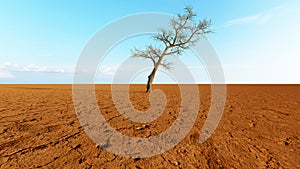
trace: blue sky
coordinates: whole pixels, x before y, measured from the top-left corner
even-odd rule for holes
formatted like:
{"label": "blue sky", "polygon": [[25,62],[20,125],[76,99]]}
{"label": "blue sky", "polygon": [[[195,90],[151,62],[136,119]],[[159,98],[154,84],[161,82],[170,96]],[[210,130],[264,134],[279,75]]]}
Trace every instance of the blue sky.
{"label": "blue sky", "polygon": [[[174,1],[168,0],[129,0],[92,1],[70,0],[61,1],[57,0],[30,0],[24,1],[18,0],[2,0],[0,6],[0,83],[72,83],[73,74],[76,63],[81,51],[88,40],[99,30],[109,23],[122,17],[138,13],[149,12],[158,12],[172,14],[182,13],[184,5],[192,5],[199,18],[208,18],[212,19],[215,32],[208,37],[217,52],[225,73],[226,83],[300,83],[299,73],[300,53],[300,1],[294,0],[247,0],[239,1],[227,0],[223,1],[207,0]],[[129,57],[130,49],[137,45],[143,46],[147,43],[140,43],[150,36],[132,38],[120,44],[110,51],[100,66],[96,79],[96,83],[111,83],[114,73],[118,66],[125,59]],[[210,83],[204,70],[193,61],[192,54],[188,53],[180,58],[190,67],[198,83]],[[164,72],[157,75],[156,83],[167,83],[172,81]],[[135,81],[143,83],[146,79],[148,72],[144,72],[136,77]]]}

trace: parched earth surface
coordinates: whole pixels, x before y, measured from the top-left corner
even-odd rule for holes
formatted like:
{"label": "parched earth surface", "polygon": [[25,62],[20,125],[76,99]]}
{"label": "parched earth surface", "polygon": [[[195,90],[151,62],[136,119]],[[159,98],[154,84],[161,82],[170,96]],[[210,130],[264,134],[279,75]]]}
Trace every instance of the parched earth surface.
{"label": "parched earth surface", "polygon": [[[123,157],[115,155],[100,147],[88,136],[78,120],[74,107],[72,96],[72,85],[0,85],[0,168],[141,168],[300,168],[300,85],[227,85],[227,100],[222,118],[217,128],[211,137],[203,143],[199,144],[199,136],[211,105],[211,85],[199,85],[200,96],[200,107],[196,121],[192,129],[180,143],[168,151],[152,157],[144,158]],[[153,87],[164,91],[167,101],[164,111],[158,119],[145,124],[130,121],[118,112],[112,100],[110,85],[96,85],[95,90],[98,106],[106,120],[112,127],[122,134],[132,137],[148,138],[164,132],[174,123],[180,110],[181,95],[177,85],[157,85]],[[150,108],[149,94],[145,93],[145,85],[131,85],[129,95],[131,103],[137,110],[144,111]]]}

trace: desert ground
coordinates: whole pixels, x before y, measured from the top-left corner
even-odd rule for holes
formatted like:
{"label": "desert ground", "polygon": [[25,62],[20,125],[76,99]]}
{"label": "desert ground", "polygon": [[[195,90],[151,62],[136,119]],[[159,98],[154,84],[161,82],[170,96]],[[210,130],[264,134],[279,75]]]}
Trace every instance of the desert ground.
{"label": "desert ground", "polygon": [[[199,85],[200,97],[200,107],[195,124],[187,136],[177,146],[162,154],[146,158],[134,158],[118,156],[98,147],[88,136],[79,122],[73,104],[71,85],[0,85],[0,168],[300,168],[300,85],[227,85],[227,100],[222,118],[217,128],[211,137],[205,143],[199,144],[199,135],[209,112],[211,97],[211,85]],[[147,138],[158,134],[168,129],[176,119],[180,108],[180,92],[177,85],[154,85],[154,88],[163,90],[167,98],[167,105],[162,115],[156,120],[150,123],[144,124],[130,121],[119,114],[112,101],[110,85],[96,85],[95,90],[98,106],[108,123],[119,132],[127,136]],[[143,111],[148,109],[150,105],[148,95],[145,91],[145,85],[131,85],[129,94],[132,105],[137,109]]]}

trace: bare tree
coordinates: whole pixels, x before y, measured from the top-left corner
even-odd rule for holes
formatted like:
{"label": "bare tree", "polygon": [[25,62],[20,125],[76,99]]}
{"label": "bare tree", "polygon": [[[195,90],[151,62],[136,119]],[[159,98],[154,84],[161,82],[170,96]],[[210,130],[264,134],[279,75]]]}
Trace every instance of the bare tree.
{"label": "bare tree", "polygon": [[150,59],[153,63],[154,68],[148,77],[147,85],[146,88],[146,92],[151,92],[152,88],[152,83],[159,66],[161,66],[166,69],[170,69],[172,63],[164,60],[165,56],[179,56],[187,49],[195,44],[201,37],[205,37],[205,35],[211,32],[211,21],[206,19],[201,20],[197,23],[193,22],[196,15],[192,10],[192,8],[187,6],[183,15],[178,13],[177,16],[173,17],[170,22],[171,26],[171,30],[167,30],[162,27],[157,34],[153,36],[153,39],[157,41],[162,42],[163,45],[156,47],[150,44],[144,50],[140,50],[136,48],[133,49],[131,57],[140,58]]}

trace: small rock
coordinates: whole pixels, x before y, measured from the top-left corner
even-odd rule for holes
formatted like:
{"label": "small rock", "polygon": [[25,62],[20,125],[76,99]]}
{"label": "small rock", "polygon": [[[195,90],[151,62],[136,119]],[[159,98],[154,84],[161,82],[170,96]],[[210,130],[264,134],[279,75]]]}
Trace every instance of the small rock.
{"label": "small rock", "polygon": [[22,119],[21,121],[20,119],[20,123],[23,123],[27,121],[26,119]]}
{"label": "small rock", "polygon": [[182,150],[178,150],[178,153],[184,153],[188,152],[184,149]]}
{"label": "small rock", "polygon": [[200,115],[200,118],[205,119],[207,118],[207,115]]}
{"label": "small rock", "polygon": [[174,164],[175,165],[177,166],[181,164],[180,163],[179,161],[175,161]]}
{"label": "small rock", "polygon": [[77,149],[81,147],[81,144],[77,144],[74,148],[75,149]]}
{"label": "small rock", "polygon": [[146,128],[150,127],[148,126],[150,125],[144,125],[141,127]]}
{"label": "small rock", "polygon": [[255,123],[249,123],[249,127],[254,127],[255,125]]}
{"label": "small rock", "polygon": [[8,131],[7,127],[6,129],[3,129],[1,133],[3,134],[4,133]]}
{"label": "small rock", "polygon": [[135,129],[139,130],[143,130],[145,128],[141,127],[138,127]]}
{"label": "small rock", "polygon": [[281,141],[277,142],[277,144],[283,145],[285,144]]}

